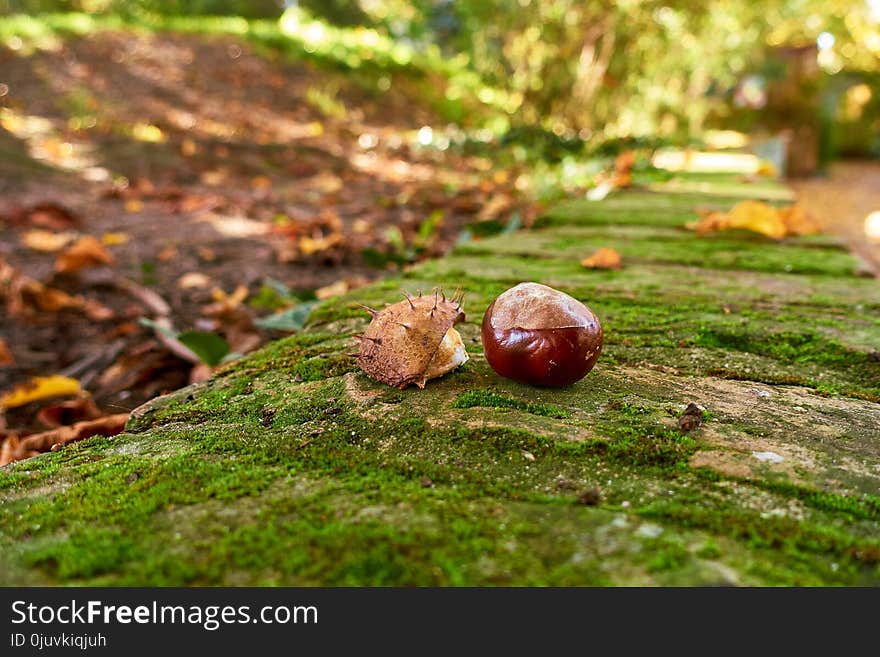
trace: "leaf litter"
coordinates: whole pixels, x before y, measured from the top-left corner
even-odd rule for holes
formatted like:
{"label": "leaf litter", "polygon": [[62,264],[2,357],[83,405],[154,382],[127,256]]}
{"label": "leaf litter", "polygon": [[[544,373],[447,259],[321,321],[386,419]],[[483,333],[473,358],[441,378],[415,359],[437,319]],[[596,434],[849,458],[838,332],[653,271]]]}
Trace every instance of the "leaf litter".
{"label": "leaf litter", "polygon": [[[79,382],[74,398],[38,395],[26,403],[3,408],[0,417],[1,462],[33,455],[105,427],[148,399],[209,376],[214,367],[286,333],[301,330],[319,301],[342,295],[419,260],[443,254],[459,240],[509,232],[532,223],[538,208],[515,187],[516,175],[494,170],[485,158],[424,150],[406,137],[439,120],[404,85],[372,98],[339,72],[321,71],[311,65],[265,60],[234,39],[167,34],[138,36],[108,32],[69,41],[58,51],[8,61],[3,75],[18,112],[40,114],[59,144],[87,143],[102,167],[69,171],[34,169],[25,152],[5,163],[0,187],[0,241],[9,246],[0,253],[0,295],[4,332],[0,347],[0,393],[14,401],[36,377]],[[308,101],[308,90],[333,78],[346,112],[330,116]],[[66,97],[59,88],[90,100],[96,128],[74,129]],[[184,111],[153,100],[183,93],[195,95]],[[240,44],[241,57],[229,60],[229,43]],[[168,55],[175,48],[187,51],[186,61]],[[78,61],[90,75],[84,78],[69,62]],[[173,81],[167,87],[144,80]]]}

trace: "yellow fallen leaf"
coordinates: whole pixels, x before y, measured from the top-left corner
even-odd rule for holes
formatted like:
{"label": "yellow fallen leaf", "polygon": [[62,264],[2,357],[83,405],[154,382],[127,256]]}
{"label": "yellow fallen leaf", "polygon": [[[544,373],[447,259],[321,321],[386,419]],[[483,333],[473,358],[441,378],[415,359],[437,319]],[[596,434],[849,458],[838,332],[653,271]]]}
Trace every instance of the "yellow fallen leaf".
{"label": "yellow fallen leaf", "polygon": [[101,237],[102,244],[109,246],[114,246],[124,244],[129,241],[129,235],[123,232],[106,232]]}
{"label": "yellow fallen leaf", "polygon": [[76,395],[81,389],[79,382],[75,379],[59,375],[53,375],[46,377],[34,377],[25,383],[0,396],[0,408],[15,408],[32,402],[51,397]]}
{"label": "yellow fallen leaf", "polygon": [[342,233],[333,233],[329,235],[316,238],[305,236],[300,238],[298,243],[299,249],[302,254],[307,256],[316,253],[327,250],[342,242]]}
{"label": "yellow fallen leaf", "polygon": [[230,295],[220,288],[215,288],[210,292],[214,303],[202,307],[202,314],[209,316],[219,316],[233,314],[245,300],[248,295],[248,290],[247,286],[240,284]]}
{"label": "yellow fallen leaf", "polygon": [[716,211],[698,211],[701,217],[699,221],[686,224],[685,227],[695,231],[700,235],[728,229],[743,229],[758,233],[774,239],[781,239],[789,235],[802,235],[820,232],[820,227],[800,206],[796,205],[785,208],[777,208],[761,201],[747,200],[737,204],[727,213]]}
{"label": "yellow fallen leaf", "polygon": [[767,236],[774,239],[782,239],[787,233],[786,227],[777,209],[765,203],[757,201],[742,201],[735,206],[728,215],[727,224],[729,228],[747,229]]}
{"label": "yellow fallen leaf", "polygon": [[333,283],[315,290],[315,295],[317,299],[322,300],[341,295],[349,291],[349,283],[345,280],[340,280]]}
{"label": "yellow fallen leaf", "polygon": [[24,245],[33,250],[44,252],[53,252],[58,251],[65,247],[76,238],[76,233],[70,232],[65,232],[59,233],[46,230],[35,229],[27,232],[22,236],[21,240]]}
{"label": "yellow fallen leaf", "polygon": [[135,213],[139,212],[143,209],[144,205],[142,201],[138,199],[130,199],[125,202],[124,207],[127,213]]}
{"label": "yellow fallen leaf", "polygon": [[622,259],[620,255],[616,250],[606,247],[601,247],[588,257],[581,261],[581,265],[587,268],[594,269],[616,270],[622,268]]}
{"label": "yellow fallen leaf", "polygon": [[115,264],[115,260],[97,238],[87,235],[80,238],[57,258],[55,268],[60,273],[70,273],[86,267]]}

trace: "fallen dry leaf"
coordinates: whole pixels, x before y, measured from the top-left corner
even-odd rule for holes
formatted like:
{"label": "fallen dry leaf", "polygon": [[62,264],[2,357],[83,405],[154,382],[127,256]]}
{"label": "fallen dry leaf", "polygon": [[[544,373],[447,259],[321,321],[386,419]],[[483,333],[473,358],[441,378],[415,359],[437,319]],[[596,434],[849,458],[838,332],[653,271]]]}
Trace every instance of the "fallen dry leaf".
{"label": "fallen dry leaf", "polygon": [[807,212],[801,204],[797,203],[779,211],[786,226],[788,233],[792,235],[804,235],[817,234],[821,232],[821,227],[817,221]]}
{"label": "fallen dry leaf", "polygon": [[632,170],[636,161],[636,155],[634,151],[629,150],[621,153],[616,157],[614,165],[614,171],[613,182],[615,187],[622,188],[631,186],[632,182]]}
{"label": "fallen dry leaf", "polygon": [[79,381],[73,378],[59,375],[53,375],[46,377],[34,377],[27,382],[16,387],[0,396],[0,408],[15,408],[39,400],[54,397],[68,396],[78,394],[81,389]]}
{"label": "fallen dry leaf", "polygon": [[202,308],[202,314],[209,316],[218,316],[232,313],[244,302],[248,295],[248,287],[240,283],[230,295],[220,288],[214,288],[211,293],[214,303],[207,305]]}
{"label": "fallen dry leaf", "polygon": [[790,235],[801,235],[814,234],[821,231],[819,224],[798,204],[783,208],[777,208],[761,201],[747,200],[737,204],[728,212],[696,210],[701,217],[699,221],[686,224],[686,228],[696,231],[698,236],[729,229],[743,229],[758,233],[777,240]]}
{"label": "fallen dry leaf", "polygon": [[9,439],[4,444],[4,448],[0,453],[0,465],[4,465],[10,462],[24,459],[37,453],[53,451],[63,446],[95,436],[113,436],[122,432],[129,417],[129,413],[122,413],[87,421],[79,422],[70,426],[63,426],[44,432],[30,435],[18,440],[18,444],[11,449],[5,449]]}
{"label": "fallen dry leaf", "polygon": [[298,242],[299,250],[302,254],[308,256],[320,252],[328,250],[342,243],[343,237],[341,233],[332,233],[332,234],[315,238],[307,236],[301,237]]}
{"label": "fallen dry leaf", "polygon": [[182,275],[177,282],[177,286],[181,289],[189,289],[202,288],[206,287],[210,284],[210,280],[208,276],[200,272],[189,272]]}
{"label": "fallen dry leaf", "polygon": [[178,256],[178,251],[176,247],[172,246],[168,246],[159,251],[156,257],[161,261],[166,261],[174,259]]}
{"label": "fallen dry leaf", "polygon": [[124,244],[130,240],[129,235],[123,232],[106,232],[101,237],[101,243],[107,246],[114,246]]}
{"label": "fallen dry leaf", "polygon": [[139,199],[130,199],[125,202],[124,207],[125,211],[129,213],[137,213],[141,211],[144,206],[143,202]]}
{"label": "fallen dry leaf", "polygon": [[60,204],[49,202],[45,202],[22,208],[18,208],[9,213],[9,219],[14,223],[24,223],[53,230],[63,230],[71,228],[79,224],[79,218],[72,212]]}
{"label": "fallen dry leaf", "polygon": [[269,190],[272,186],[272,180],[267,176],[263,175],[259,175],[251,178],[251,188],[258,190]]}
{"label": "fallen dry leaf", "polygon": [[605,247],[601,247],[592,254],[581,261],[581,265],[587,268],[594,269],[617,270],[622,267],[622,259],[619,253],[612,248]]}
{"label": "fallen dry leaf", "polygon": [[0,337],[0,367],[7,366],[15,364],[15,360],[8,348],[6,342]]}
{"label": "fallen dry leaf", "polygon": [[333,283],[315,290],[315,295],[317,299],[324,300],[335,296],[339,296],[349,291],[349,283],[345,280],[340,280]]}
{"label": "fallen dry leaf", "polygon": [[206,262],[210,262],[214,261],[217,257],[215,251],[207,247],[198,247],[197,251],[199,258]]}
{"label": "fallen dry leaf", "polygon": [[0,299],[5,300],[7,313],[13,317],[40,312],[57,312],[63,310],[79,310],[95,321],[101,321],[114,317],[113,311],[94,300],[88,300],[78,295],[73,297],[62,291],[47,286],[23,274],[0,258]]}
{"label": "fallen dry leaf", "polygon": [[492,196],[481,208],[477,216],[479,220],[488,220],[496,218],[500,214],[511,206],[512,200],[509,194],[503,193],[499,193]]}
{"label": "fallen dry leaf", "polygon": [[80,238],[60,255],[56,261],[55,270],[60,273],[72,273],[86,267],[115,264],[115,260],[97,238],[87,235]]}
{"label": "fallen dry leaf", "polygon": [[77,236],[75,232],[56,232],[40,229],[29,230],[21,236],[21,243],[33,250],[43,252],[53,252],[58,251],[70,244]]}
{"label": "fallen dry leaf", "polygon": [[19,457],[20,451],[20,442],[18,436],[15,434],[10,434],[5,438],[0,447],[0,467],[24,457]]}
{"label": "fallen dry leaf", "polygon": [[51,428],[55,428],[101,417],[102,413],[90,396],[86,396],[44,407],[37,414],[37,420],[45,426]]}

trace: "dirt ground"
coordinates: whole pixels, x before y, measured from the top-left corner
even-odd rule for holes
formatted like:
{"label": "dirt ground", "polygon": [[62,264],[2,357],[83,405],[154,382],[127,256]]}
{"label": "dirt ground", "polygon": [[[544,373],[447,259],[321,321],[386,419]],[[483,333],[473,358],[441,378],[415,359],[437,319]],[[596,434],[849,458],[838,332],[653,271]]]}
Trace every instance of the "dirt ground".
{"label": "dirt ground", "polygon": [[[27,55],[0,48],[0,287],[2,327],[0,390],[34,377],[60,373],[77,378],[104,412],[128,411],[149,398],[208,375],[139,320],[161,319],[178,331],[195,329],[220,334],[235,352],[247,352],[281,333],[256,327],[253,320],[301,300],[338,294],[450,249],[465,225],[481,219],[505,221],[519,204],[511,177],[489,174],[489,162],[418,145],[417,130],[438,120],[401,84],[373,91],[339,73],[261,56],[235,38],[164,34],[101,33],[66,43],[61,50]],[[7,425],[26,432],[40,429],[28,407],[8,413]],[[59,259],[85,235],[95,238],[71,267],[59,265]]]}
{"label": "dirt ground", "polygon": [[816,218],[820,220],[827,231],[840,235],[847,241],[850,247],[866,264],[876,276],[880,276],[880,234],[871,238],[866,234],[865,221],[869,214],[880,210],[880,162],[845,161],[833,164],[826,175],[807,179],[797,179],[789,181],[799,198]]}

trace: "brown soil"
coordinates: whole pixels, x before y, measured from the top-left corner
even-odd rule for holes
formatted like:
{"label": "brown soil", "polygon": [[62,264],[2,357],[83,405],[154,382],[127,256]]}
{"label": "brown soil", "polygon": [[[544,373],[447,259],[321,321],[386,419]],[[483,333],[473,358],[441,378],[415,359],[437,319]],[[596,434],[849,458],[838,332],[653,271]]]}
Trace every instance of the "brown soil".
{"label": "brown soil", "polygon": [[[102,33],[66,43],[60,51],[24,55],[0,48],[0,151],[0,259],[16,272],[54,288],[100,302],[114,312],[111,318],[96,322],[79,310],[15,312],[8,297],[0,307],[1,336],[15,363],[0,367],[0,391],[34,376],[63,372],[80,379],[106,413],[130,409],[150,398],[206,374],[169,352],[138,319],[156,317],[155,293],[171,307],[169,318],[177,330],[199,328],[217,332],[244,352],[279,334],[255,329],[251,320],[272,310],[234,302],[221,309],[205,307],[244,285],[251,300],[270,278],[305,296],[333,283],[338,293],[391,273],[411,261],[443,253],[489,203],[500,220],[515,202],[510,178],[489,175],[487,162],[419,148],[412,140],[413,130],[438,121],[415,101],[404,80],[385,92],[371,91],[340,74],[257,55],[235,38],[163,34]],[[61,275],[53,270],[59,252],[40,252],[22,242],[35,229],[105,237],[115,263]],[[35,431],[25,410],[7,416],[8,426]],[[46,202],[55,206],[55,222],[33,209]],[[436,228],[418,232],[430,217]]]}

